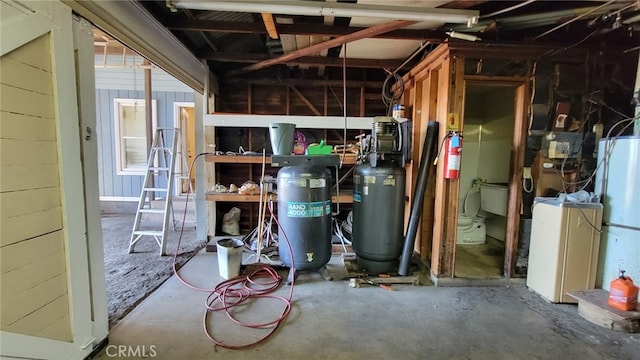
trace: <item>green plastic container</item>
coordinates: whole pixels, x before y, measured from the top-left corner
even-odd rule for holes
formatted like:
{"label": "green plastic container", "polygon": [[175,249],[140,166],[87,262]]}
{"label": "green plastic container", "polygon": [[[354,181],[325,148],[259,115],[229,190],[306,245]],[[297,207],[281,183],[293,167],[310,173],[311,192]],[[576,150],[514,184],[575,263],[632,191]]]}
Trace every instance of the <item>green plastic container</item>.
{"label": "green plastic container", "polygon": [[332,146],[330,145],[326,145],[322,139],[319,144],[313,144],[308,146],[306,150],[306,155],[330,155],[332,152]]}

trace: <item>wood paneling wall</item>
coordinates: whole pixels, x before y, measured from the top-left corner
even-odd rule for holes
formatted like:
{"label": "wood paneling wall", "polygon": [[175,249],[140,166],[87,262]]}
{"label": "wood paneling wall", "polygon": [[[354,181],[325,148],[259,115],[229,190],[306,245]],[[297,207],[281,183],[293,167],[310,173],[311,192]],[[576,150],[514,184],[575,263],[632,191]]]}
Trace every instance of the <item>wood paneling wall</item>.
{"label": "wood paneling wall", "polygon": [[[233,82],[221,83],[221,89],[224,89],[217,98],[216,112],[271,115],[312,115],[343,116],[344,91],[342,86],[318,85],[314,82],[308,85],[301,81],[299,84],[293,85],[238,83]],[[347,116],[386,116],[387,110],[381,99],[381,87],[375,86],[347,86]],[[320,123],[318,128],[322,127]]]}
{"label": "wood paneling wall", "polygon": [[0,188],[1,219],[0,242],[0,289],[1,313],[0,328],[5,331],[65,341],[73,341],[70,322],[65,242],[64,238],[57,137],[54,107],[52,71],[50,60],[50,37],[46,35],[0,58],[1,111],[0,160],[1,177]]}

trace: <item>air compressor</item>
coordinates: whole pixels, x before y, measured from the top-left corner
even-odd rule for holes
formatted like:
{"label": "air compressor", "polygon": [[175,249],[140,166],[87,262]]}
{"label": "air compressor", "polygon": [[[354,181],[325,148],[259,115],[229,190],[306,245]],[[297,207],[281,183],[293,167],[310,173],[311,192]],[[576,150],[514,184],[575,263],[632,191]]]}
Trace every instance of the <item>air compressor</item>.
{"label": "air compressor", "polygon": [[[318,272],[327,280],[333,280],[325,267],[331,257],[332,218],[331,203],[332,176],[330,168],[339,166],[339,157],[335,155],[315,155],[311,156],[291,155],[273,155],[271,165],[275,167],[281,167],[277,175],[278,206],[279,222],[278,236],[279,240],[278,247],[280,258],[284,266],[291,268],[288,278],[287,283],[291,284],[299,271],[311,271]],[[291,247],[291,254],[285,239],[285,234]]]}
{"label": "air compressor", "polygon": [[404,239],[403,231],[404,227],[405,183],[406,176],[404,165],[408,151],[406,144],[408,136],[401,123],[392,117],[374,117],[371,135],[361,139],[361,163],[354,169],[354,191],[352,237],[353,248],[359,268],[369,274],[389,273],[396,270]]}

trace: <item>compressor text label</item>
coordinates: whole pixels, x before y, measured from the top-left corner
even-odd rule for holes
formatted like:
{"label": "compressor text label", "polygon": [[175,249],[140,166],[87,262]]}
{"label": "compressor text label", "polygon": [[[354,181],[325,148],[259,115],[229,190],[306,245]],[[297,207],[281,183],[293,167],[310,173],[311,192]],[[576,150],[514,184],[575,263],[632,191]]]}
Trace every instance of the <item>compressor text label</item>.
{"label": "compressor text label", "polygon": [[331,214],[331,203],[328,199],[327,201],[309,202],[287,202],[287,217],[296,217],[300,218],[311,217],[320,217]]}

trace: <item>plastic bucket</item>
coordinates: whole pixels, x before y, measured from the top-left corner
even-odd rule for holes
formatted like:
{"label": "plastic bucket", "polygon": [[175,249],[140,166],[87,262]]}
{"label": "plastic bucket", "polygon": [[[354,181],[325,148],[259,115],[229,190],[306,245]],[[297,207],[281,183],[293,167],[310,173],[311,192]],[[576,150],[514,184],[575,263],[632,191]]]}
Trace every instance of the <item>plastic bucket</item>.
{"label": "plastic bucket", "polygon": [[272,149],[272,153],[275,155],[289,155],[293,152],[294,142],[295,124],[289,123],[270,123],[269,126],[270,137]]}
{"label": "plastic bucket", "polygon": [[229,279],[239,275],[242,261],[242,251],[243,243],[240,239],[226,238],[217,241],[216,245],[217,249],[218,259],[219,275],[225,279]]}

